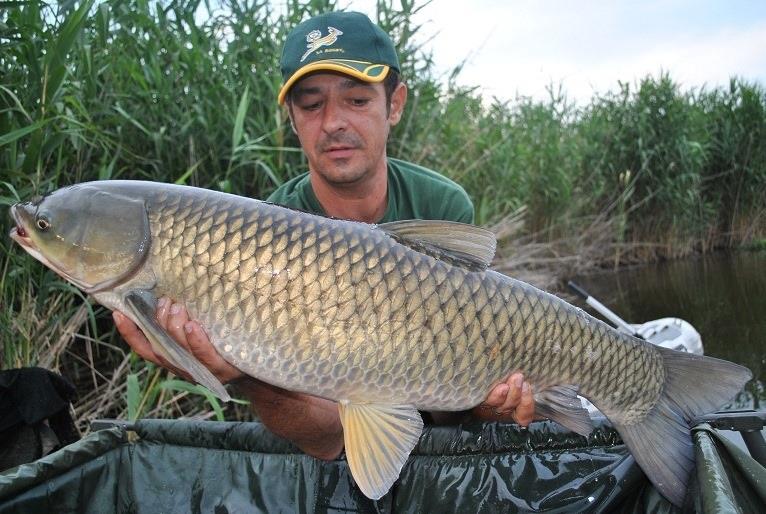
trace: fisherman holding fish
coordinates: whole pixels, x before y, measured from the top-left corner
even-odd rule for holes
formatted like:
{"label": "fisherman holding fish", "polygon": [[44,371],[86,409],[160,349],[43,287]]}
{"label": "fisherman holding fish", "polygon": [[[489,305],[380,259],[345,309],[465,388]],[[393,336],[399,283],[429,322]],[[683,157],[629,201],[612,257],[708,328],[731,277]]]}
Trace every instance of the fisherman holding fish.
{"label": "fisherman holding fish", "polygon": [[[9,235],[29,254],[115,313],[117,326],[139,355],[196,381],[225,402],[231,398],[222,383],[236,383],[267,427],[317,458],[332,459],[344,452],[353,480],[366,497],[378,500],[390,490],[423,432],[423,410],[437,422],[458,422],[470,416],[528,422],[535,412],[585,437],[593,431],[593,422],[577,395],[587,399],[611,422],[635,460],[661,494],[678,507],[684,506],[696,463],[691,430],[697,419],[729,402],[753,376],[748,368],[722,360],[664,348],[619,331],[558,297],[489,268],[497,246],[493,232],[456,221],[470,204],[458,186],[427,170],[386,157],[385,144],[391,126],[399,122],[406,97],[406,86],[386,78],[399,68],[390,40],[363,15],[331,13],[300,24],[287,40],[282,62],[285,83],[280,94],[309,162],[309,172],[276,192],[271,199],[336,217],[328,217],[249,198],[195,187],[127,180],[107,180],[72,185],[10,207],[15,224]],[[523,371],[532,391],[514,371]]]}
{"label": "fisherman holding fish", "polygon": [[[387,157],[386,144],[391,127],[400,121],[407,98],[407,89],[399,74],[400,70],[395,49],[390,37],[361,13],[333,12],[314,17],[296,26],[287,37],[281,60],[283,84],[277,101],[287,108],[292,127],[308,160],[309,170],[282,185],[267,199],[271,202],[337,218],[374,223],[411,219],[430,219],[473,223],[473,206],[462,187],[438,173],[410,163]],[[189,351],[223,383],[235,384],[239,392],[248,399],[262,422],[275,433],[291,441],[308,454],[321,459],[335,459],[344,448],[343,431],[336,402],[278,388],[244,374],[221,357],[198,322],[190,319],[184,306],[162,297],[157,306],[157,319],[175,340]],[[492,389],[483,403],[468,412],[431,412],[431,420],[441,424],[456,423],[469,419],[514,421],[525,426],[534,418],[534,402],[531,388],[517,371]],[[136,325],[120,312],[114,311],[116,327],[131,347],[143,358],[163,366],[182,376],[190,377],[153,351],[149,342]]]}

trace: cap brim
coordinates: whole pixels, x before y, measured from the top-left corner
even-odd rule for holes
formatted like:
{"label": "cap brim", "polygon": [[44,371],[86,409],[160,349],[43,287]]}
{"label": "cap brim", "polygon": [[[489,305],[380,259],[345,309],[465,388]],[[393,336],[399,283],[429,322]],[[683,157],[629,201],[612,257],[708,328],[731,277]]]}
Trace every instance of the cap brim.
{"label": "cap brim", "polygon": [[300,68],[287,80],[280,90],[278,96],[278,104],[283,104],[288,91],[295,83],[307,74],[318,71],[333,71],[345,74],[363,81],[373,83],[382,82],[388,74],[390,67],[386,65],[361,61],[337,59],[329,59],[313,62]]}

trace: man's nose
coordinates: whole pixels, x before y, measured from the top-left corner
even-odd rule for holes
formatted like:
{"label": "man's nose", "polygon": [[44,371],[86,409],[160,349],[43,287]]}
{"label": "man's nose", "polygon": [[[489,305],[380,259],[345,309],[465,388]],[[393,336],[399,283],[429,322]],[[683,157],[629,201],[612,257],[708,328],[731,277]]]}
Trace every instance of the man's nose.
{"label": "man's nose", "polygon": [[335,101],[328,101],[325,105],[323,113],[322,127],[328,133],[346,129],[347,123],[345,112],[340,103]]}

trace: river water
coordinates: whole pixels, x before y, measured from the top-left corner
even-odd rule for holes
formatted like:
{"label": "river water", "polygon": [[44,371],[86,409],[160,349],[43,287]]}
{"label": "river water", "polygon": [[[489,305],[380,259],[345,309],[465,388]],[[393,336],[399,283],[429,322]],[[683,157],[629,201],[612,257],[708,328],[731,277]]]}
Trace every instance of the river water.
{"label": "river water", "polygon": [[[579,277],[575,280],[593,296],[631,324],[666,317],[678,317],[691,323],[701,335],[705,354],[739,363],[752,370],[754,378],[728,408],[766,409],[766,252],[740,252],[729,254],[724,253]],[[580,306],[599,317],[594,311],[581,302]]]}

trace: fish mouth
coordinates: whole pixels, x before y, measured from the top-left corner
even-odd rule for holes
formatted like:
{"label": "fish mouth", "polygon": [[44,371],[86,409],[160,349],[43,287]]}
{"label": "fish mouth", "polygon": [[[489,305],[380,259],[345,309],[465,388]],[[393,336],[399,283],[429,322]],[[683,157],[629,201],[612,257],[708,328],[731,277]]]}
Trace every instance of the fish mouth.
{"label": "fish mouth", "polygon": [[10,237],[25,249],[35,249],[35,245],[24,228],[17,206],[16,204],[11,207],[11,215],[15,223],[10,232]]}
{"label": "fish mouth", "polygon": [[28,246],[32,244],[30,239],[27,235],[23,227],[13,227],[10,232],[10,237],[16,241],[23,246]]}
{"label": "fish mouth", "polygon": [[52,266],[48,259],[43,256],[24,227],[23,219],[22,218],[19,207],[20,204],[11,205],[11,215],[16,225],[10,230],[10,237],[19,244],[22,248],[36,259],[50,267],[55,271],[55,267]]}

